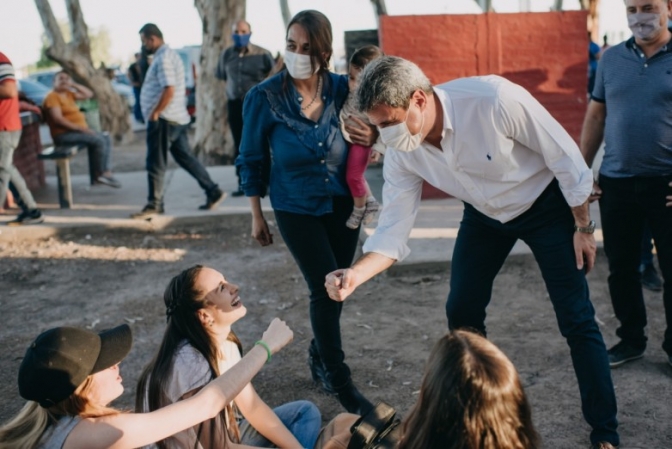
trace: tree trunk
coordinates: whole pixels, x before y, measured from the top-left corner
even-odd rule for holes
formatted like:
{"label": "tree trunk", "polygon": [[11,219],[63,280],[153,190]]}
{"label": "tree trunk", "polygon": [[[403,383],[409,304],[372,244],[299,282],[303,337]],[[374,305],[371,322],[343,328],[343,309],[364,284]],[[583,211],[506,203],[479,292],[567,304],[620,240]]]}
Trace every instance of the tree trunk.
{"label": "tree trunk", "polygon": [[195,5],[203,22],[203,36],[200,60],[200,73],[198,79],[196,91],[196,129],[194,150],[196,154],[205,154],[222,162],[233,162],[233,142],[230,138],[226,107],[227,101],[224,82],[215,77],[218,59],[223,50],[233,44],[229,33],[235,21],[245,17],[245,0],[195,0]]}
{"label": "tree trunk", "polygon": [[[285,29],[288,27],[290,21],[291,21],[292,17],[288,3],[288,0],[280,0],[280,6]],[[381,0],[379,1],[383,1],[385,0]]]}
{"label": "tree trunk", "polygon": [[563,0],[554,0],[554,4],[553,9],[555,11],[562,11],[563,9]]}
{"label": "tree trunk", "polygon": [[130,117],[128,105],[113,89],[111,84],[104,72],[96,69],[93,65],[90,52],[90,45],[87,26],[84,20],[79,0],[66,0],[66,5],[72,37],[72,41],[66,44],[56,19],[50,6],[49,0],[35,0],[36,6],[42,20],[49,43],[46,54],[50,59],[55,61],[78,82],[88,87],[93,91],[99,106],[100,119],[102,129],[109,132],[119,141],[130,129]]}

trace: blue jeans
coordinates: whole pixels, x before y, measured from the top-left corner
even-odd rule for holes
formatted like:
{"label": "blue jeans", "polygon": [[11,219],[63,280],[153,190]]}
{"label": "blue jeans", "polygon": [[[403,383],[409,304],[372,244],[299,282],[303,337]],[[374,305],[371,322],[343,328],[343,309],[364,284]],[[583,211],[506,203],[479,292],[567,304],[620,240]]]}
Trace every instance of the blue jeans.
{"label": "blue jeans", "polygon": [[314,338],[310,345],[316,347],[321,358],[332,386],[337,388],[347,384],[351,379],[351,373],[348,365],[344,362],[345,356],[342,346],[340,327],[340,319],[343,303],[331,300],[324,285],[326,275],[336,269],[349,267],[353,260],[359,236],[359,229],[348,229],[345,224],[352,210],[353,202],[352,196],[333,197],[333,212],[320,216],[306,215],[274,210],[279,230],[288,248],[300,269],[308,286],[310,294],[310,317]]}
{"label": "blue jeans", "polygon": [[54,142],[58,145],[85,145],[87,149],[89,161],[89,169],[92,183],[104,172],[111,171],[111,142],[109,134],[97,132],[93,134],[72,131],[61,134],[54,137]]}
{"label": "blue jeans", "polygon": [[133,89],[135,101],[133,109],[133,113],[135,118],[137,122],[143,123],[144,121],[141,110],[140,101],[140,95],[141,87],[137,86],[133,86]]}
{"label": "blue jeans", "polygon": [[22,131],[18,130],[15,131],[4,131],[0,132],[0,208],[4,207],[8,188],[11,190],[18,205],[25,211],[36,209],[37,206],[32,195],[20,173],[13,163],[13,155],[15,150],[19,144]]}
{"label": "blue jeans", "polygon": [[645,329],[647,322],[646,310],[640,280],[641,241],[644,227],[647,223],[656,246],[659,265],[664,283],[663,301],[667,325],[662,348],[672,356],[672,289],[666,282],[672,280],[672,207],[666,207],[665,197],[672,194],[672,188],[668,185],[672,180],[672,175],[656,177],[611,178],[601,175],[599,183],[603,193],[599,201],[604,240],[604,246],[609,265],[609,288],[615,314],[621,324],[616,333],[623,340],[634,346],[645,347],[647,340]]}
{"label": "blue jeans", "polygon": [[146,169],[148,173],[148,183],[149,187],[148,204],[158,208],[163,207],[164,179],[167,163],[167,154],[169,150],[178,165],[188,172],[198,183],[208,197],[218,186],[213,181],[201,162],[190,152],[187,133],[188,125],[179,125],[159,118],[159,121],[147,121],[147,148]]}
{"label": "blue jeans", "polygon": [[[321,415],[318,408],[310,402],[302,400],[288,403],[278,407],[273,410],[284,425],[294,436],[301,444],[302,448],[312,449],[317,439],[321,426]],[[239,424],[241,439],[241,444],[257,447],[269,448],[273,448],[277,447],[266,438],[260,434],[244,419]]]}
{"label": "blue jeans", "polygon": [[617,408],[605,344],[595,320],[584,271],[576,269],[573,241],[573,216],[557,184],[555,179],[527,212],[505,224],[494,220],[477,211],[473,206],[466,204],[455,245],[451,267],[450,291],[446,305],[449,328],[472,328],[485,334],[486,308],[490,301],[494,279],[517,240],[521,239],[530,247],[539,266],[554,308],[560,331],[567,341],[579,387],[584,418],[592,426],[591,438],[592,444],[605,440],[615,445],[619,444],[616,415]]}

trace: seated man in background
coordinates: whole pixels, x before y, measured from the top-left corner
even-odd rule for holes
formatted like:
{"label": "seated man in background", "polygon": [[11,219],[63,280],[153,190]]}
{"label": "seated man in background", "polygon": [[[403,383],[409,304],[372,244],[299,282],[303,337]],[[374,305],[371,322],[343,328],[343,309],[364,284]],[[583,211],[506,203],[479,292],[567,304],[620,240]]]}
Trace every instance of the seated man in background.
{"label": "seated man in background", "polygon": [[89,158],[93,158],[91,165],[93,167],[92,184],[100,184],[118,188],[122,185],[112,176],[110,159],[111,147],[109,136],[95,131],[89,128],[84,115],[80,110],[75,101],[93,98],[93,92],[86,87],[73,82],[70,76],[66,72],[62,71],[57,73],[54,79],[54,88],[44,99],[43,107],[53,140],[56,145],[84,145],[88,148]]}

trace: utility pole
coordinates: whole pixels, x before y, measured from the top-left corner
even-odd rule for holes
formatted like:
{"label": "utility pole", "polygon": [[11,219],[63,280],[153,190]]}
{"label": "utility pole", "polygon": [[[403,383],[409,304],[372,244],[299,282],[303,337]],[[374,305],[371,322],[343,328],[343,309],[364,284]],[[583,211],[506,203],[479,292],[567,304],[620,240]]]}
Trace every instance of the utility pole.
{"label": "utility pole", "polygon": [[492,0],[475,0],[476,2],[483,11],[484,12],[489,12],[493,11],[492,6]]}

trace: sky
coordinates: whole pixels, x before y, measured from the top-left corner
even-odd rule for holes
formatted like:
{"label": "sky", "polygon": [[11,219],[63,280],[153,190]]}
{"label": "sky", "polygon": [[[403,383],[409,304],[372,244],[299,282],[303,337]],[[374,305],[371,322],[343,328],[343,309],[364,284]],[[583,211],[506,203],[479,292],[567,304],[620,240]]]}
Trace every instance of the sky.
{"label": "sky", "polygon": [[[109,31],[111,39],[111,54],[116,62],[129,63],[133,53],[139,49],[138,31],[143,24],[150,22],[156,23],[161,29],[168,44],[174,48],[190,45],[201,45],[201,20],[191,0],[80,0],[84,17],[90,29],[96,30],[104,26]],[[4,20],[0,29],[0,51],[6,54],[18,69],[38,61],[43,27],[33,0],[0,0],[0,11],[11,16],[11,20]],[[347,30],[376,29],[376,21],[370,0],[288,0],[292,14],[304,9],[317,9],[324,13],[332,23],[334,35],[334,49],[336,57],[343,54],[343,32]],[[284,29],[278,0],[247,0],[247,19],[252,25],[252,42],[268,49],[274,54],[284,48]],[[475,0],[385,0],[389,15],[450,14],[472,14],[481,12]],[[616,43],[630,36],[622,0],[602,0],[600,34],[609,34],[611,44]],[[497,12],[519,12],[521,3],[530,5],[532,11],[548,11],[554,0],[493,0],[493,6]],[[67,19],[64,0],[49,0],[57,19]],[[579,9],[579,0],[564,0],[564,9]]]}

